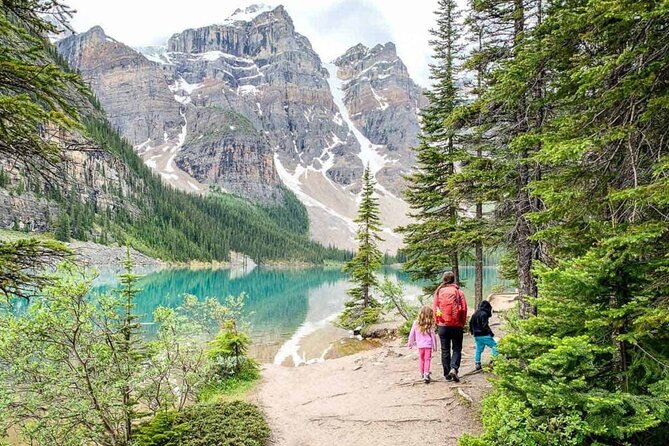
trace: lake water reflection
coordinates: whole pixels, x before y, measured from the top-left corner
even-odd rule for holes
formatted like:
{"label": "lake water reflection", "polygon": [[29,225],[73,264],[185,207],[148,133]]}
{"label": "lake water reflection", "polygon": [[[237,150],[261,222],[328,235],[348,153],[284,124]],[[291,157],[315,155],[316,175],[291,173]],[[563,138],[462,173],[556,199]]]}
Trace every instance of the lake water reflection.
{"label": "lake water reflection", "polygon": [[[298,363],[318,360],[329,344],[346,333],[333,329],[331,323],[341,311],[347,298],[346,291],[349,286],[346,275],[336,268],[277,269],[258,267],[247,271],[224,269],[168,269],[148,274],[141,278],[139,285],[142,289],[136,300],[136,309],[145,323],[151,321],[153,311],[159,306],[176,307],[182,302],[184,294],[192,294],[200,298],[211,297],[222,299],[229,295],[238,295],[243,292],[247,295],[245,310],[247,312],[254,344],[253,353],[261,362]],[[408,297],[415,298],[422,292],[420,284],[412,283],[406,274],[395,268],[385,268],[381,274],[403,283]],[[488,294],[498,282],[496,268],[490,267],[485,270],[484,292]],[[117,285],[114,275],[101,275],[94,291],[103,292]],[[310,337],[314,337],[316,333],[322,333],[318,342],[323,348],[312,348],[309,353],[302,348],[303,341]],[[465,267],[462,274],[466,281],[473,273],[473,269]],[[469,280],[464,288],[468,299],[472,297]]]}

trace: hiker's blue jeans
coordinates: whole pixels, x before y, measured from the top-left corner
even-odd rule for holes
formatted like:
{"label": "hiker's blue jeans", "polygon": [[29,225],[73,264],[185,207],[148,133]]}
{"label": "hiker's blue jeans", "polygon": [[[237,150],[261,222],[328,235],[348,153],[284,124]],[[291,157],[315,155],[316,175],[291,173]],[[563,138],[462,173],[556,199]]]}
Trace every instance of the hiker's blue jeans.
{"label": "hiker's blue jeans", "polygon": [[476,343],[475,359],[475,363],[480,364],[481,362],[481,357],[484,350],[486,346],[491,348],[492,354],[493,357],[497,355],[497,344],[492,336],[478,336],[474,338]]}

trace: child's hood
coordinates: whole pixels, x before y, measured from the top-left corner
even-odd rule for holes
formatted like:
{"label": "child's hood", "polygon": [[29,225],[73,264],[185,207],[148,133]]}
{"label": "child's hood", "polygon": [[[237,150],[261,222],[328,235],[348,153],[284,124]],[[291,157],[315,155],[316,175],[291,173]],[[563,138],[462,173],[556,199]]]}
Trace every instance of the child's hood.
{"label": "child's hood", "polygon": [[492,307],[490,303],[486,300],[484,300],[479,304],[479,308],[478,309],[485,312],[490,316],[492,315]]}

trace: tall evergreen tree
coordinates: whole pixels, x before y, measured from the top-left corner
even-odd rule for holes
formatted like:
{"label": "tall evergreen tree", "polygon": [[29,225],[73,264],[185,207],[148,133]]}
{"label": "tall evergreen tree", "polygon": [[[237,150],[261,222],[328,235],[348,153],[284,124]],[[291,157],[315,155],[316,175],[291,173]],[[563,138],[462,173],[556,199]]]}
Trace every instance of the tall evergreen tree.
{"label": "tall evergreen tree", "polygon": [[500,345],[501,356],[494,369],[498,375],[494,390],[484,406],[484,434],[479,438],[465,438],[465,445],[664,445],[669,435],[669,331],[669,163],[667,159],[669,118],[666,105],[669,97],[669,8],[662,2],[629,0],[615,2],[576,0],[551,4],[539,25],[517,51],[516,58],[500,70],[500,91],[530,90],[538,73],[546,84],[542,93],[528,96],[527,110],[545,110],[544,103],[552,104],[550,113],[544,113],[544,121],[516,135],[512,144],[538,148],[526,161],[542,165],[542,177],[529,177],[530,200],[540,195],[544,206],[527,217],[539,230],[532,236],[543,244],[548,254],[545,263],[537,265],[539,297],[529,302],[538,308],[537,316],[515,324]]}
{"label": "tall evergreen tree", "polygon": [[71,229],[70,219],[68,213],[64,210],[60,212],[56,221],[54,235],[57,240],[64,242],[69,242],[72,234]]}
{"label": "tall evergreen tree", "polygon": [[378,247],[378,242],[383,240],[379,235],[380,229],[380,221],[378,200],[375,196],[375,181],[368,166],[364,172],[362,180],[363,186],[357,219],[355,221],[360,226],[356,235],[358,246],[356,254],[344,267],[344,271],[350,273],[353,286],[348,292],[351,299],[347,302],[345,310],[340,319],[341,325],[348,328],[353,328],[375,322],[380,312],[379,304],[372,294],[373,289],[378,288],[379,283],[376,274],[382,263],[383,255]]}
{"label": "tall evergreen tree", "polygon": [[436,27],[431,30],[435,62],[430,67],[432,88],[425,93],[430,105],[421,111],[422,129],[419,146],[415,148],[417,161],[415,172],[407,177],[409,183],[405,196],[413,211],[411,216],[417,221],[397,230],[404,234],[406,260],[405,267],[414,278],[435,281],[447,266],[451,267],[458,281],[459,274],[460,254],[466,247],[462,240],[460,203],[455,195],[449,192],[448,181],[456,172],[456,163],[463,155],[457,141],[457,136],[451,127],[443,125],[446,119],[460,101],[456,84],[457,60],[461,49],[458,40],[461,34],[461,26],[458,22],[458,12],[455,0],[439,0]]}
{"label": "tall evergreen tree", "polygon": [[[77,127],[77,113],[72,98],[72,92],[80,91],[83,87],[76,75],[64,71],[59,67],[42,59],[46,44],[44,34],[56,32],[56,26],[44,19],[49,14],[56,18],[68,15],[68,10],[56,0],[1,0],[0,5],[0,128],[0,156],[28,171],[53,179],[56,165],[62,160],[66,149],[78,148],[78,144],[61,136]],[[37,288],[45,284],[45,277],[38,273],[42,267],[66,256],[67,250],[60,244],[47,241],[23,240],[15,242],[0,242],[0,294],[5,296],[16,295],[27,297]]]}
{"label": "tall evergreen tree", "polygon": [[[473,102],[456,110],[447,122],[466,132],[466,143],[474,156],[463,164],[463,171],[453,181],[466,197],[475,204],[478,224],[474,227],[479,233],[475,240],[476,251],[480,251],[482,241],[487,237],[491,248],[503,244],[514,259],[514,273],[520,296],[520,312],[523,318],[535,313],[528,300],[536,295],[536,282],[532,272],[535,261],[541,257],[541,247],[533,237],[536,230],[527,215],[540,208],[541,200],[530,198],[529,185],[532,179],[541,175],[540,166],[529,158],[539,149],[535,140],[515,138],[520,134],[525,134],[538,125],[537,110],[528,108],[539,103],[530,101],[534,94],[540,91],[541,77],[539,73],[526,73],[528,82],[507,89],[504,67],[514,61],[530,29],[540,23],[541,0],[504,0],[491,2],[475,0],[472,4],[468,22],[479,43],[467,61],[466,67],[475,70],[478,79]],[[486,225],[482,219],[484,202],[494,209],[494,225]]]}

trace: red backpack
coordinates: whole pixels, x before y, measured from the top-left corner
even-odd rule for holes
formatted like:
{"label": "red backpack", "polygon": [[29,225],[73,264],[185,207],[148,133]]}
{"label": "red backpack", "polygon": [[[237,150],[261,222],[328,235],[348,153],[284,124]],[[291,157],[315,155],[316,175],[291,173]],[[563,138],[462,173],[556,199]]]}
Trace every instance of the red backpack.
{"label": "red backpack", "polygon": [[439,289],[435,294],[435,300],[436,322],[442,325],[458,327],[462,327],[466,324],[467,308],[466,300],[464,294],[457,286],[452,285],[448,285]]}

